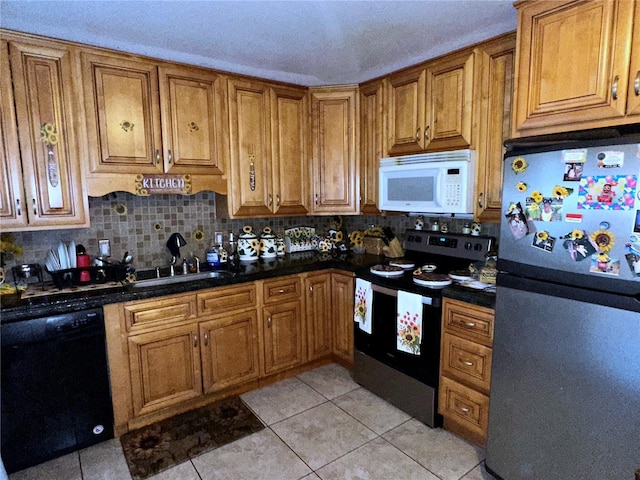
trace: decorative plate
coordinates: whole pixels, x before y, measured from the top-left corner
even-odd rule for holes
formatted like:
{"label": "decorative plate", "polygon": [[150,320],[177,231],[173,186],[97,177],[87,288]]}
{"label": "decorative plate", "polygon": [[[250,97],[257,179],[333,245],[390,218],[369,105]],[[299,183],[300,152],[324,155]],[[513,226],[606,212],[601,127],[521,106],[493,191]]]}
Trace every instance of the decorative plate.
{"label": "decorative plate", "polygon": [[375,265],[370,268],[370,272],[377,275],[389,277],[400,276],[404,274],[404,269],[401,267],[389,265],[384,265],[378,264],[380,265]]}

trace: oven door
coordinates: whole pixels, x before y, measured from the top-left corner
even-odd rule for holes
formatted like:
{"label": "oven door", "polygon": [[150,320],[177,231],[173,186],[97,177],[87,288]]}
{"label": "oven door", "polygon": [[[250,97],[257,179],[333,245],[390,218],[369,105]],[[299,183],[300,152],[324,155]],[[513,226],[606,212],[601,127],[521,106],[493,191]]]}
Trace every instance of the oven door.
{"label": "oven door", "polygon": [[372,284],[373,297],[372,306],[372,334],[365,333],[356,324],[354,333],[355,349],[427,385],[437,388],[438,384],[440,351],[441,311],[441,297],[422,297],[423,304],[422,333],[420,355],[415,355],[397,350],[397,290]]}

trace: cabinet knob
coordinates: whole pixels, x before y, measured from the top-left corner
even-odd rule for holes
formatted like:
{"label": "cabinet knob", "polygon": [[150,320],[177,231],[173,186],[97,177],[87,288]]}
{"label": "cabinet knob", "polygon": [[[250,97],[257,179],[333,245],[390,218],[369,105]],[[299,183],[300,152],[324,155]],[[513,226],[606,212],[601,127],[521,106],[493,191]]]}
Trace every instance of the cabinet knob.
{"label": "cabinet knob", "polygon": [[429,126],[426,126],[425,129],[424,134],[424,138],[425,140],[429,140]]}
{"label": "cabinet knob", "polygon": [[160,164],[161,159],[160,154],[160,153],[159,149],[156,149],[156,164]]}
{"label": "cabinet knob", "polygon": [[172,152],[169,148],[168,153],[168,163],[171,164],[173,159],[172,156]]}
{"label": "cabinet knob", "polygon": [[206,347],[208,346],[209,336],[208,332],[205,332],[204,337],[204,346]]}
{"label": "cabinet knob", "polygon": [[617,74],[614,78],[614,79],[611,91],[613,100],[617,100],[618,96],[618,87],[619,77]]}
{"label": "cabinet knob", "polygon": [[194,334],[193,337],[193,347],[196,348],[197,348],[198,344],[198,338],[197,334]]}
{"label": "cabinet knob", "polygon": [[273,203],[273,196],[274,195],[270,194],[268,196],[268,204],[270,207]]}
{"label": "cabinet knob", "polygon": [[280,196],[278,195],[276,195],[276,206],[278,206],[279,208],[280,204]]}
{"label": "cabinet knob", "polygon": [[420,132],[421,130],[419,126],[416,131],[416,141],[420,142]]}
{"label": "cabinet knob", "polygon": [[312,285],[310,286],[309,287],[310,296],[313,296],[313,286]]}
{"label": "cabinet knob", "polygon": [[267,327],[270,328],[271,328],[272,319],[270,315],[267,320]]}
{"label": "cabinet knob", "polygon": [[484,208],[483,205],[483,193],[481,193],[478,195],[478,199],[477,203],[479,208]]}

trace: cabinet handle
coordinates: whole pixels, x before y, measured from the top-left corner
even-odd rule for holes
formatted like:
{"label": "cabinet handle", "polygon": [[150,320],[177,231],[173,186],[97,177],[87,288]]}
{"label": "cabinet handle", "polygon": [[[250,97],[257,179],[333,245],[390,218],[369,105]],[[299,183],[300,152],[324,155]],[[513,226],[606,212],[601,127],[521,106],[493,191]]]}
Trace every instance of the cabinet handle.
{"label": "cabinet handle", "polygon": [[255,191],[256,186],[255,179],[255,167],[254,163],[255,159],[255,145],[251,143],[248,147],[249,169],[249,185],[251,191]]}
{"label": "cabinet handle", "polygon": [[619,77],[617,74],[614,78],[614,79],[611,92],[612,92],[612,96],[613,100],[617,100],[618,96],[618,87]]}
{"label": "cabinet handle", "polygon": [[270,194],[268,196],[268,204],[270,207],[273,203],[273,196],[274,195]]}
{"label": "cabinet handle", "polygon": [[278,292],[282,294],[283,293],[287,293],[288,291],[288,289],[279,289]]}
{"label": "cabinet handle", "polygon": [[419,126],[416,131],[416,141],[420,142],[420,132],[421,130]]}
{"label": "cabinet handle", "polygon": [[276,206],[278,206],[279,208],[280,204],[280,196],[278,195],[276,195]]}
{"label": "cabinet handle", "polygon": [[425,127],[424,136],[425,140],[429,140],[429,126],[427,126]]}
{"label": "cabinet handle", "polygon": [[270,328],[271,328],[272,319],[270,315],[267,320],[267,327]]}
{"label": "cabinet handle", "polygon": [[475,327],[476,324],[473,322],[464,322],[464,325],[467,327],[471,328]]}
{"label": "cabinet handle", "polygon": [[478,202],[477,200],[478,206],[479,208],[483,208],[483,193],[480,193],[478,197]]}
{"label": "cabinet handle", "polygon": [[459,359],[459,362],[467,366],[472,366],[475,364],[472,362],[467,360],[461,359]]}
{"label": "cabinet handle", "polygon": [[198,337],[195,333],[193,336],[193,347],[196,348],[197,348],[198,344]]}
{"label": "cabinet handle", "polygon": [[634,92],[636,96],[640,96],[640,70],[639,70],[636,75],[634,83]]}
{"label": "cabinet handle", "polygon": [[173,159],[172,156],[172,152],[169,148],[168,153],[168,163],[171,164]]}
{"label": "cabinet handle", "polygon": [[206,347],[208,346],[208,342],[209,338],[208,332],[207,331],[204,335],[204,346]]}
{"label": "cabinet handle", "polygon": [[20,199],[16,199],[16,208],[17,216],[21,216],[21,210]]}
{"label": "cabinet handle", "polygon": [[318,195],[316,192],[315,197],[315,205],[318,205]]}
{"label": "cabinet handle", "polygon": [[32,199],[33,205],[33,211],[34,215],[37,215],[38,213],[37,202],[35,198]]}
{"label": "cabinet handle", "polygon": [[465,407],[460,407],[460,410],[465,413],[467,413],[471,410],[469,408]]}
{"label": "cabinet handle", "polygon": [[160,164],[161,159],[160,154],[160,152],[158,148],[156,151],[156,164]]}

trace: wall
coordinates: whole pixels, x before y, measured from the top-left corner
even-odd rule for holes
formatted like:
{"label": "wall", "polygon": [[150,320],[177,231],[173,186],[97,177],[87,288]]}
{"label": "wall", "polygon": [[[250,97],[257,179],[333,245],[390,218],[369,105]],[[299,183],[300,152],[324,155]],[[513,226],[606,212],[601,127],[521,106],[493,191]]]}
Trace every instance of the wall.
{"label": "wall", "polygon": [[[317,233],[325,233],[334,217],[308,216],[263,218],[232,220],[216,213],[216,195],[212,192],[201,192],[191,196],[169,195],[157,195],[146,197],[138,197],[128,193],[120,192],[102,197],[89,197],[89,206],[91,225],[89,229],[71,229],[35,232],[14,232],[15,243],[24,247],[24,254],[17,258],[9,254],[4,257],[8,271],[11,266],[26,263],[43,263],[48,250],[62,242],[74,241],[85,246],[91,257],[97,256],[99,239],[110,239],[112,258],[119,261],[127,250],[133,257],[133,265],[140,270],[169,265],[170,255],[165,244],[171,233],[177,232],[183,235],[188,244],[181,249],[184,256],[191,252],[204,260],[206,250],[210,247],[215,231],[240,233],[244,225],[251,225],[257,233],[265,226],[270,226],[276,234],[282,234],[286,228],[297,226],[315,226]],[[356,229],[364,229],[373,224],[391,227],[402,240],[406,229],[413,227],[414,218],[403,215],[342,217],[344,230],[348,233]],[[465,221],[458,219],[447,219],[451,232],[460,232]],[[485,224],[483,234],[498,236],[497,225]],[[198,240],[197,231],[203,232],[202,239]]]}

